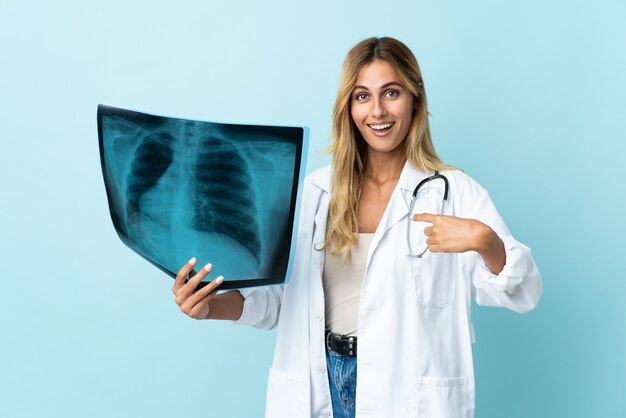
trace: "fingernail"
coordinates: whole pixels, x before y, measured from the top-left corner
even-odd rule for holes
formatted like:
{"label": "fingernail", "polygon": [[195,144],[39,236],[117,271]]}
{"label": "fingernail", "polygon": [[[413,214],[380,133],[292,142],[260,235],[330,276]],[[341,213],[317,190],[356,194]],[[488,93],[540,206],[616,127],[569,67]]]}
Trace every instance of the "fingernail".
{"label": "fingernail", "polygon": [[207,272],[210,272],[212,270],[212,266],[213,267],[211,263],[209,263],[205,265],[203,269]]}
{"label": "fingernail", "polygon": [[196,258],[197,257],[195,257],[191,258],[188,262],[189,264],[193,266],[194,265],[195,265],[197,261]]}
{"label": "fingernail", "polygon": [[218,276],[215,280],[215,281],[217,284],[221,284],[224,280],[224,277],[222,276]]}

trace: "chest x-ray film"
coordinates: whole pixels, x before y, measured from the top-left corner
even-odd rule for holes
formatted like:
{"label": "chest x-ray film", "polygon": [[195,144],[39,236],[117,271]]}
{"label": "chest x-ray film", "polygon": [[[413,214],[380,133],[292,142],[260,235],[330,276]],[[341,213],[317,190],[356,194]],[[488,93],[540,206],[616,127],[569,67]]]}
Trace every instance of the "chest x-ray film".
{"label": "chest x-ray film", "polygon": [[112,221],[121,240],[131,249],[172,277],[193,255],[202,263],[211,262],[215,267],[205,282],[223,274],[225,280],[219,289],[228,289],[282,283],[289,277],[295,244],[300,192],[303,178],[308,136],[308,128],[227,124],[197,121],[157,116],[101,105],[98,109],[99,142],[102,168]]}

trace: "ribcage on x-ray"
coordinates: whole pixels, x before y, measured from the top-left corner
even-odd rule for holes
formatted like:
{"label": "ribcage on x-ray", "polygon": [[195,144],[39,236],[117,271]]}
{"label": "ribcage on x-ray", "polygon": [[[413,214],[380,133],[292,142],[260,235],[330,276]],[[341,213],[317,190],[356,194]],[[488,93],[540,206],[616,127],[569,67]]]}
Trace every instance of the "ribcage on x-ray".
{"label": "ribcage on x-ray", "polygon": [[248,249],[255,258],[260,262],[261,256],[261,243],[259,239],[259,229],[255,194],[252,185],[252,180],[247,163],[234,145],[223,139],[216,137],[203,141],[203,147],[198,156],[195,172],[199,192],[195,202],[196,207],[193,225],[197,230],[221,233],[233,239]]}
{"label": "ribcage on x-ray", "polygon": [[132,219],[133,214],[139,209],[138,205],[141,197],[145,193],[159,180],[171,164],[173,160],[172,135],[166,132],[150,133],[146,138],[144,142],[135,150],[135,157],[131,164],[126,191],[127,202],[126,203],[126,210],[128,218]]}
{"label": "ribcage on x-ray", "polygon": [[[303,131],[299,128],[234,125],[161,117],[120,109],[98,107],[101,160],[112,219],[119,236],[129,247],[171,276],[192,256],[216,264],[215,274],[223,275],[228,283],[226,289],[249,285],[253,282],[269,280],[274,283],[285,278],[289,271],[290,251],[293,245],[293,220],[296,213],[295,189],[299,178],[299,154]],[[204,282],[214,279],[213,273]]]}

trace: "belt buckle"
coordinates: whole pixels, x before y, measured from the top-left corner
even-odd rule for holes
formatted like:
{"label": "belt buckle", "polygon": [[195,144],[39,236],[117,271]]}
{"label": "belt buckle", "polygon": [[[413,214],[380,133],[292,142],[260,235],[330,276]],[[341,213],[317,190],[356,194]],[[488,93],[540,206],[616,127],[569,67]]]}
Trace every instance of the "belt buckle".
{"label": "belt buckle", "polygon": [[[354,352],[356,351],[355,345],[356,339],[355,337],[346,335],[338,334],[334,334],[331,330],[327,329],[325,337],[325,342],[327,351],[331,351],[341,355],[345,355],[354,356]],[[330,338],[334,338],[335,340],[336,349],[331,348],[330,343]],[[341,344],[338,343],[341,342]]]}
{"label": "belt buckle", "polygon": [[331,351],[338,354],[342,354],[338,351],[330,347],[330,338],[334,338],[337,341],[341,340],[342,335],[333,333],[330,329],[327,329],[326,334],[326,347],[328,351]]}
{"label": "belt buckle", "polygon": [[333,351],[330,347],[329,343],[329,339],[332,331],[328,330],[326,332],[326,339],[325,337],[326,347],[327,351]]}

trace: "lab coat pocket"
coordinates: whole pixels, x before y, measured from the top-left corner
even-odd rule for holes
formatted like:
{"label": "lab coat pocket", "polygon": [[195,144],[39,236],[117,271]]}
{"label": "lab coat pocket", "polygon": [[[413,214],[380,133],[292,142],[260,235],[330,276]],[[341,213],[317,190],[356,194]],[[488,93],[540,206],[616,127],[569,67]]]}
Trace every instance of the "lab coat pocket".
{"label": "lab coat pocket", "polygon": [[414,258],[413,263],[413,276],[415,280],[416,291],[419,302],[422,306],[430,308],[442,308],[451,305],[455,297],[456,280],[455,276],[456,270],[456,254],[442,253],[434,253],[426,252],[422,258]]}
{"label": "lab coat pocket", "polygon": [[419,381],[418,398],[418,418],[467,418],[469,414],[467,405],[468,389],[468,381],[467,377],[444,378],[435,378],[422,376]]}
{"label": "lab coat pocket", "polygon": [[307,389],[304,376],[299,374],[285,372],[270,368],[268,382],[266,405],[266,418],[277,418],[308,417],[310,412],[307,403]]}

